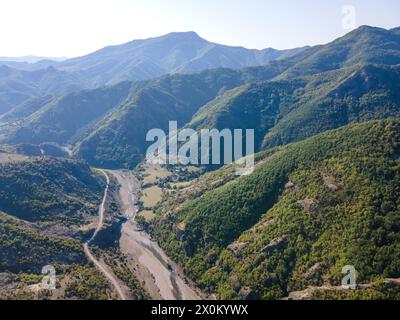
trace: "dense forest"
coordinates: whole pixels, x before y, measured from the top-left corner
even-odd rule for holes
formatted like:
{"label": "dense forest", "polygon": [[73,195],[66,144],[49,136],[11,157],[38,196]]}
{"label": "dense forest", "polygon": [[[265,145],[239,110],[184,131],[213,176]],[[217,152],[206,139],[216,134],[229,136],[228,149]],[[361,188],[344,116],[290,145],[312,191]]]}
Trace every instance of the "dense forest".
{"label": "dense forest", "polygon": [[[209,174],[207,184],[200,178],[202,187],[198,188],[195,181],[191,192],[179,191],[165,198],[165,205],[160,205],[159,217],[153,225],[153,233],[167,252],[184,266],[186,272],[204,289],[226,299],[256,297],[263,299],[280,299],[288,296],[290,292],[303,290],[310,286],[339,285],[342,278],[341,270],[346,265],[355,265],[359,283],[367,284],[385,278],[395,278],[399,276],[399,185],[400,124],[397,119],[350,126],[316,136],[305,141],[269,151],[259,155],[257,169],[252,175],[235,179],[218,187],[219,177],[224,176],[224,168],[218,173]],[[176,206],[181,196],[184,204]]]}

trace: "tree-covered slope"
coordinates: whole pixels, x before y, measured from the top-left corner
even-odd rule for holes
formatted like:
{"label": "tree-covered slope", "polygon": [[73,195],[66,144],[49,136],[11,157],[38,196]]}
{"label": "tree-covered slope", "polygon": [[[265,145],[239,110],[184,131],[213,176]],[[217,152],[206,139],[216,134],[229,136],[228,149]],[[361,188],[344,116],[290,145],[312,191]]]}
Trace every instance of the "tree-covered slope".
{"label": "tree-covered slope", "polygon": [[316,134],[352,123],[400,116],[400,66],[368,65],[363,64],[328,72],[286,80],[275,80],[248,85],[227,92],[222,96],[212,101],[200,110],[186,127],[198,130],[206,128],[228,129],[255,129],[256,145],[257,150],[267,147],[281,145],[302,140]]}
{"label": "tree-covered slope", "polygon": [[[93,233],[99,222],[99,208],[105,189],[105,180],[102,174],[98,174],[84,162],[70,159],[43,157],[30,157],[12,154],[13,147],[0,147],[0,295],[0,299],[48,299],[95,300],[114,299],[118,297],[113,286],[106,277],[86,256],[83,245]],[[107,263],[119,279],[126,283],[130,299],[145,299],[147,295],[139,282],[126,264],[126,258],[113,249],[100,249],[92,243],[93,254],[99,259],[112,259]],[[120,224],[114,211],[114,184],[111,183],[105,207],[104,227],[96,239],[108,243],[107,233],[115,226]],[[43,279],[42,270],[46,266],[55,267],[57,284],[55,290],[44,290],[40,285]]]}
{"label": "tree-covered slope", "polygon": [[35,225],[19,220],[0,212],[0,272],[12,272],[17,273],[22,272],[39,274],[44,266],[48,265],[63,264],[86,263],[86,259],[81,245],[79,241],[71,239],[53,237],[43,234]]}
{"label": "tree-covered slope", "polygon": [[1,115],[0,116],[0,124],[16,124],[21,121],[28,117],[50,102],[54,98],[51,96],[47,96],[43,97],[36,97],[23,102],[17,105],[7,112]]}
{"label": "tree-covered slope", "polygon": [[[85,135],[100,121],[110,112],[128,98],[130,92],[133,84],[128,82],[124,82],[114,86],[76,92],[49,100],[44,100],[41,106],[34,112],[22,120],[22,124],[11,129],[7,128],[7,132],[3,131],[5,136],[3,140],[11,144],[28,143],[39,144],[45,142],[54,142],[62,145],[71,144],[80,137]],[[9,112],[14,114],[14,117],[19,115],[20,111],[14,109]]]}
{"label": "tree-covered slope", "polygon": [[190,187],[168,196],[160,206],[159,217],[153,225],[153,232],[164,249],[183,266],[186,271],[201,287],[218,294],[218,298],[248,298],[279,299],[287,296],[291,292],[305,289],[309,286],[340,285],[342,277],[341,270],[345,265],[352,265],[357,269],[358,282],[367,284],[380,278],[396,278],[400,277],[399,198],[400,121],[396,120],[384,120],[349,126],[313,137],[305,141],[265,152],[257,156],[258,162],[255,172],[249,176],[229,179],[223,183],[224,171],[231,172],[230,166],[202,178]]}
{"label": "tree-covered slope", "polygon": [[[180,127],[187,123],[198,109],[224,91],[251,82],[273,78],[289,67],[288,62],[275,62],[265,67],[248,68],[240,71],[235,71],[228,69],[221,69],[209,71],[193,75],[174,75],[144,82],[124,82],[114,86],[78,92],[49,100],[43,98],[43,105],[39,107],[40,101],[35,100],[15,108],[4,116],[4,120],[16,119],[16,123],[12,126],[0,126],[0,141],[10,144],[28,143],[33,144],[40,144],[46,142],[53,142],[63,145],[74,145],[84,141],[79,148],[79,154],[83,154],[85,158],[95,165],[104,165],[101,161],[97,162],[96,158],[107,156],[103,149],[107,147],[111,159],[115,153],[118,158],[105,165],[132,167],[144,157],[145,136],[148,130],[155,128],[165,128],[170,120],[179,121]],[[25,118],[21,117],[22,112],[29,115]],[[102,138],[97,146],[97,138]]]}
{"label": "tree-covered slope", "polygon": [[334,70],[359,64],[382,64],[393,65],[400,64],[400,35],[395,29],[391,30],[367,26],[361,26],[361,27],[334,41],[325,45],[308,49],[302,54],[302,58],[290,68],[281,75],[282,78],[288,78],[304,75],[314,74]]}
{"label": "tree-covered slope", "polygon": [[6,113],[19,104],[36,97],[40,97],[48,95],[60,95],[75,91],[79,91],[86,87],[85,84],[78,75],[57,70],[53,68],[48,68],[30,72],[26,71],[13,69],[6,66],[0,66],[0,114]]}
{"label": "tree-covered slope", "polygon": [[239,86],[245,83],[274,77],[282,64],[277,63],[272,66],[257,68],[251,68],[238,71],[227,69],[221,69],[209,71],[193,75],[177,75],[163,77],[146,83],[133,93],[128,100],[100,123],[90,135],[79,144],[75,154],[85,159],[94,165],[115,168],[132,168],[144,159],[147,148],[152,143],[146,142],[146,133],[152,129],[161,129],[168,133],[169,121],[177,121],[180,128],[189,122],[198,109],[225,91]]}
{"label": "tree-covered slope", "polygon": [[97,215],[97,209],[100,202],[104,183],[102,179],[95,175],[85,163],[76,160],[49,158],[32,158],[5,154],[0,156],[0,210],[10,215],[27,221],[38,222],[56,222],[67,225],[84,225],[88,217]]}
{"label": "tree-covered slope", "polygon": [[305,88],[310,94],[304,99],[290,112],[284,115],[266,135],[264,141],[264,147],[280,145],[302,140],[313,135],[351,123],[400,116],[400,65],[392,66],[368,65],[361,65],[354,68],[348,69],[343,72],[337,72],[337,77],[324,83],[324,77],[314,77]]}

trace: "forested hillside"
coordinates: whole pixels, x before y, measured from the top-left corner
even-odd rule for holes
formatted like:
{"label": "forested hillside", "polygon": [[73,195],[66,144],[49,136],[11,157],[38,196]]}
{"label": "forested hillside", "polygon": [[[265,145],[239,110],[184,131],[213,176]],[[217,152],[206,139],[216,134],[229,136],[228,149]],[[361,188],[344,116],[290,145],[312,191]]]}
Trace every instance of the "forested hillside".
{"label": "forested hillside", "polygon": [[70,92],[79,91],[85,88],[85,86],[78,75],[74,75],[69,73],[50,68],[43,69],[30,72],[11,68],[0,64],[0,115],[9,111],[16,106],[33,98],[51,95],[55,96],[65,94]]}
{"label": "forested hillside", "polygon": [[202,288],[217,293],[219,298],[247,298],[280,299],[288,296],[290,292],[303,290],[310,286],[339,285],[342,278],[341,270],[346,265],[355,265],[359,283],[369,284],[374,281],[385,278],[398,278],[400,274],[399,227],[399,184],[400,124],[398,120],[386,120],[355,125],[319,135],[302,142],[267,151],[257,156],[258,162],[256,170],[251,176],[229,179],[221,184],[221,177],[229,176],[230,168],[223,168],[202,178],[191,186],[166,197],[163,204],[159,205],[159,217],[153,225],[153,232],[162,246]]}
{"label": "forested hillside", "polygon": [[217,128],[221,130],[227,128],[255,129],[257,151],[272,146],[284,145],[296,141],[300,141],[313,135],[351,123],[400,116],[400,86],[400,70],[398,66],[367,65],[356,65],[351,67],[315,75],[287,80],[275,80],[244,86],[228,92],[211,102],[200,110],[186,127],[198,130],[206,128]]}
{"label": "forested hillside", "polygon": [[11,160],[5,155],[0,155],[0,200],[0,210],[21,219],[34,222],[55,221],[67,224],[84,224],[88,214],[97,216],[97,210],[104,184],[103,180],[95,175],[85,163],[74,160],[49,158],[32,158],[16,156],[11,156]]}

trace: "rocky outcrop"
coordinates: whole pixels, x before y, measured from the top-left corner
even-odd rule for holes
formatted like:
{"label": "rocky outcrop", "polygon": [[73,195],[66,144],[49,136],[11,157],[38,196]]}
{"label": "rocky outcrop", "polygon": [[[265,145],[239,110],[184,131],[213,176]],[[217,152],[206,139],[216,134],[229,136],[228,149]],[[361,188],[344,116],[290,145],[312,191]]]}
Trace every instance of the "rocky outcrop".
{"label": "rocky outcrop", "polygon": [[293,182],[289,181],[285,186],[285,190],[289,190],[297,188],[296,187],[296,186]]}
{"label": "rocky outcrop", "polygon": [[260,298],[256,291],[249,287],[244,287],[240,290],[239,294],[242,300],[250,301],[251,300],[259,300]]}
{"label": "rocky outcrop", "polygon": [[235,242],[228,246],[227,248],[232,254],[237,255],[239,252],[240,251],[248,246],[249,243],[247,242]]}
{"label": "rocky outcrop", "polygon": [[304,200],[299,200],[297,203],[302,206],[303,210],[309,213],[313,212],[318,206],[318,201],[315,199],[307,197],[308,198],[302,199]]}
{"label": "rocky outcrop", "polygon": [[16,290],[18,287],[20,279],[17,275],[9,273],[0,273],[0,300],[3,298],[2,295],[4,293],[11,290]]}
{"label": "rocky outcrop", "polygon": [[280,250],[286,247],[288,238],[287,236],[283,236],[279,238],[277,238],[272,241],[266,246],[262,249],[263,252],[268,255],[273,253],[275,251]]}
{"label": "rocky outcrop", "polygon": [[323,263],[317,263],[311,267],[305,274],[305,278],[308,280],[311,280],[317,276],[322,271],[324,267]]}
{"label": "rocky outcrop", "polygon": [[333,176],[326,174],[322,173],[322,178],[326,187],[327,187],[333,192],[339,191],[339,190],[343,188],[343,183],[337,181]]}

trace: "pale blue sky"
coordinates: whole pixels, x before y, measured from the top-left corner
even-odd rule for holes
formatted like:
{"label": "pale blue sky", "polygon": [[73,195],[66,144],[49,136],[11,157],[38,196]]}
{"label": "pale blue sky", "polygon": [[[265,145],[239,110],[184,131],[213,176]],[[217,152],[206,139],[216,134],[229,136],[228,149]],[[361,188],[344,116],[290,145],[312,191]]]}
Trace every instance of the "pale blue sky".
{"label": "pale blue sky", "polygon": [[356,26],[365,24],[389,28],[400,26],[400,0],[395,0],[0,0],[0,56],[18,56],[32,54],[46,56],[76,56],[85,54],[108,45],[123,43],[134,39],[152,37],[175,31],[195,31],[208,40],[229,45],[239,45],[251,48],[275,47],[279,49],[326,43],[348,32],[342,25],[343,16],[342,9],[344,5],[353,5],[356,11]]}

